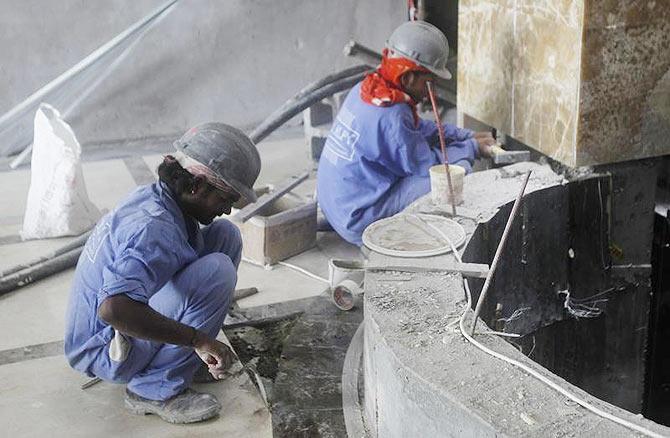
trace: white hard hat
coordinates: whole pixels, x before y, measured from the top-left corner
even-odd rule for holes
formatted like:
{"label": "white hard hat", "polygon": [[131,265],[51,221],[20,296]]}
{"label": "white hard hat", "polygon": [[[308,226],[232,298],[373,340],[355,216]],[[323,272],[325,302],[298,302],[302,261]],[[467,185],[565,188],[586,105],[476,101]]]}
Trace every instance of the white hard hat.
{"label": "white hard hat", "polygon": [[435,74],[445,79],[451,79],[452,75],[446,67],[447,61],[449,54],[449,47],[447,38],[438,28],[424,21],[410,21],[402,24],[394,30],[386,43],[386,47],[395,54],[411,60]]}

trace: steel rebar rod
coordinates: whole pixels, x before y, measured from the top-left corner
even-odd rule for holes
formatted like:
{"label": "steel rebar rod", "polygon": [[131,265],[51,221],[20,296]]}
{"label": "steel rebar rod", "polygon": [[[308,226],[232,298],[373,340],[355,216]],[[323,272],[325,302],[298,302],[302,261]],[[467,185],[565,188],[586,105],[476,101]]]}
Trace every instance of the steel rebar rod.
{"label": "steel rebar rod", "polygon": [[509,216],[500,241],[497,248],[487,276],[481,292],[478,299],[474,314],[474,318],[470,332],[471,337],[474,333],[478,318],[480,313],[487,293],[492,279],[495,273],[500,256],[504,248],[514,220],[517,214],[518,210],[520,204],[532,171],[526,172],[526,174],[521,188],[513,205],[512,210]]}
{"label": "steel rebar rod", "polygon": [[447,178],[448,186],[448,195],[452,208],[452,213],[454,217],[457,215],[456,210],[456,205],[452,182],[448,159],[446,149],[446,141],[444,135],[444,128],[441,122],[434,91],[433,88],[432,82],[428,81],[426,85],[430,99],[435,118],[435,121],[437,126],[441,150]]}

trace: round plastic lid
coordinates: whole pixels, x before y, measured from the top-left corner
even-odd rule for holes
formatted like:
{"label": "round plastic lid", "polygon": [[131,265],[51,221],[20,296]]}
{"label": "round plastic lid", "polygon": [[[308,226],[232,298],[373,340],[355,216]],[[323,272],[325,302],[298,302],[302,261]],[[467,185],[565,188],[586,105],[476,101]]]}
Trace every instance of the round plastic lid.
{"label": "round plastic lid", "polygon": [[385,255],[401,257],[423,257],[439,255],[452,251],[452,246],[449,241],[457,248],[466,241],[466,233],[462,226],[455,221],[441,216],[425,214],[401,214],[380,220],[368,226],[363,233],[362,239],[365,246],[374,251]]}

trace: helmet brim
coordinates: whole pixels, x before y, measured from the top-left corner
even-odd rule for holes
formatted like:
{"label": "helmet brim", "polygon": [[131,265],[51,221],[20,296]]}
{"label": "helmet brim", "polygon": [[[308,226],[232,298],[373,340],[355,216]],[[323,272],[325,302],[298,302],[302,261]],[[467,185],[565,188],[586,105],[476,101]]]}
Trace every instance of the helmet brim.
{"label": "helmet brim", "polygon": [[450,80],[452,79],[452,75],[450,71],[446,68],[440,69],[425,67],[429,70],[434,74],[441,78],[446,80]]}
{"label": "helmet brim", "polygon": [[245,199],[250,203],[255,203],[258,199],[256,194],[254,190],[238,182],[233,180],[229,181],[224,179],[227,184],[234,189]]}

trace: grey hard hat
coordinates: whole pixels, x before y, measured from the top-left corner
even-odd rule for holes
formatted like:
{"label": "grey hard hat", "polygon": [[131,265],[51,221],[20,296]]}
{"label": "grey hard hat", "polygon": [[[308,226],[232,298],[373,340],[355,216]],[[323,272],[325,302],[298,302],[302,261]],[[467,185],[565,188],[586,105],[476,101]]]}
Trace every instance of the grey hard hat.
{"label": "grey hard hat", "polygon": [[243,132],[236,128],[222,123],[205,123],[196,126],[187,131],[174,145],[178,151],[206,166],[231,187],[250,202],[256,202],[256,195],[253,186],[260,172],[261,162],[259,154],[254,144]]}
{"label": "grey hard hat", "polygon": [[449,47],[447,38],[438,28],[424,21],[409,21],[402,24],[394,30],[386,43],[386,47],[401,56],[409,59],[426,68],[435,74],[445,79],[451,79],[452,75],[446,67],[447,61],[449,54]]}

